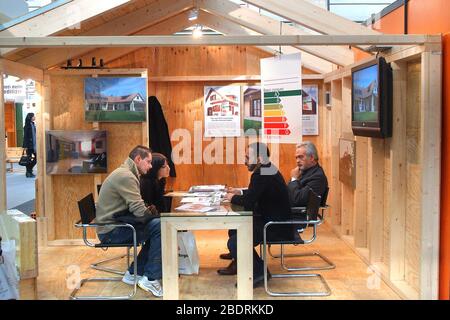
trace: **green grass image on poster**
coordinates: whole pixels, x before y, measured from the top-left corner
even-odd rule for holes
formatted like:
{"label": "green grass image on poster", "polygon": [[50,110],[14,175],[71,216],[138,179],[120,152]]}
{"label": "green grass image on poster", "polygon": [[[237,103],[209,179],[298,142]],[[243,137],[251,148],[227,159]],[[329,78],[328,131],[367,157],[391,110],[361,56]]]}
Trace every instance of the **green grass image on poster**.
{"label": "green grass image on poster", "polygon": [[146,117],[145,112],[131,111],[85,111],[85,121],[100,121],[123,122],[142,122],[146,121]]}

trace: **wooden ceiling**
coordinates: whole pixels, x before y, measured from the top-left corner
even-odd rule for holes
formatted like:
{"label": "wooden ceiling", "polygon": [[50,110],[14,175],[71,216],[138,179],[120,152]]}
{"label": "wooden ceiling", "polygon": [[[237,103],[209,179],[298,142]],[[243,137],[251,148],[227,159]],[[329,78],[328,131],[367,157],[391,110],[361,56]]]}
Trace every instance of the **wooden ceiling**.
{"label": "wooden ceiling", "polygon": [[[308,28],[299,28],[294,25],[282,24],[277,20],[261,14],[249,8],[240,6],[228,0],[113,0],[106,1],[74,0],[67,4],[14,26],[0,32],[0,36],[30,37],[35,36],[79,36],[150,35],[170,35],[199,23],[226,35],[304,35],[321,33],[334,35],[361,34],[373,35],[379,33],[333,14],[304,0],[252,0],[247,2]],[[64,63],[69,59],[76,59],[87,56],[94,48],[60,48],[38,49],[34,48],[18,49],[0,49],[1,55],[6,59],[43,69],[48,69]],[[283,53],[302,52],[302,59],[305,67],[317,73],[326,73],[332,71],[335,65],[348,65],[354,62],[353,51],[347,46],[299,46],[282,48]],[[106,63],[137,49],[130,48],[96,48],[102,51],[101,55]],[[200,8],[199,20],[188,21],[188,12],[195,7]],[[272,53],[279,48],[266,46],[259,48]]]}

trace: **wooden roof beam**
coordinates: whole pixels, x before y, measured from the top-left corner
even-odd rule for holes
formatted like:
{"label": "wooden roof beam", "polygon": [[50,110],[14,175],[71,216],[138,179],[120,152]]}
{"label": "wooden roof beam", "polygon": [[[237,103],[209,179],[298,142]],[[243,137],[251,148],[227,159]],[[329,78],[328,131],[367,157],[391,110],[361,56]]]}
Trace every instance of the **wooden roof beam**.
{"label": "wooden roof beam", "polygon": [[[149,34],[155,35],[162,34],[170,34],[180,30],[185,25],[179,20],[169,20],[176,25],[172,26],[166,22],[168,18],[173,17],[191,8],[192,4],[192,0],[170,0],[165,2],[157,1],[145,7],[105,23],[80,35],[83,36],[106,35]],[[47,69],[74,57],[81,56],[92,50],[84,48],[74,48],[69,50],[65,49],[50,49],[44,50],[25,58],[18,60],[22,63],[34,66],[43,69]],[[156,24],[163,21],[161,28]],[[105,50],[105,56],[110,54]],[[143,29],[145,32],[138,32]],[[187,21],[187,17],[183,18]],[[170,30],[177,30],[172,32]]]}
{"label": "wooden roof beam", "polygon": [[[312,34],[295,27],[284,24],[280,26],[280,21],[264,16],[253,10],[245,8],[231,2],[222,0],[198,0],[198,4],[201,9],[216,16],[221,17],[264,35],[279,35],[281,30],[282,35],[310,35]],[[348,47],[338,46],[321,47],[317,46],[304,46],[298,45],[297,48],[338,65],[347,65],[354,62],[354,54]]]}
{"label": "wooden roof beam", "polygon": [[[67,28],[75,25],[83,21],[124,4],[125,4],[131,0],[113,0],[103,1],[81,0],[73,0],[52,10],[46,12],[12,26],[0,32],[0,37],[9,36],[19,37],[20,36],[31,36],[42,37],[50,35]],[[0,55],[3,56],[15,49],[0,50]]]}
{"label": "wooden roof beam", "polygon": [[42,82],[43,80],[43,70],[30,66],[0,58],[0,72],[23,79],[31,79],[35,81]]}
{"label": "wooden roof beam", "polygon": [[296,23],[323,34],[342,35],[380,35],[380,33],[370,28],[361,25],[350,20],[330,12],[327,10],[304,0],[245,0],[246,2]]}
{"label": "wooden roof beam", "polygon": [[[258,33],[243,26],[218,16],[213,15],[204,11],[201,11],[198,18],[198,23],[206,26],[212,29],[227,35],[257,35]],[[302,55],[302,66],[318,73],[324,74],[333,71],[332,63],[329,62],[305,52],[301,51]],[[267,46],[258,46],[258,48],[271,54],[278,54],[279,47]],[[283,46],[281,52],[285,54],[300,52],[295,47]]]}
{"label": "wooden roof beam", "polygon": [[299,35],[295,36],[283,35],[268,35],[220,36],[195,37],[189,36],[81,36],[41,37],[0,37],[0,47],[6,48],[17,47],[27,48],[78,47],[135,47],[158,46],[187,46],[210,45],[253,45],[257,46],[276,45],[284,45],[293,46],[300,45],[304,46],[317,45],[321,46],[338,45],[356,45],[360,44],[369,45],[419,45],[427,43],[440,43],[442,38],[438,35],[436,36],[424,35],[334,35]]}

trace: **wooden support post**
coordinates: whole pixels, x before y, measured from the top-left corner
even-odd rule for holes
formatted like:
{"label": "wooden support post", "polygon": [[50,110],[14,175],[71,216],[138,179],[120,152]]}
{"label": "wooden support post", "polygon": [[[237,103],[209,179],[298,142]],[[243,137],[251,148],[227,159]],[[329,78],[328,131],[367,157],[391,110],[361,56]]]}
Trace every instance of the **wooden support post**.
{"label": "wooden support post", "polygon": [[7,206],[6,203],[6,143],[4,134],[5,132],[5,112],[3,88],[3,72],[0,68],[0,214],[5,214]]}
{"label": "wooden support post", "polygon": [[332,126],[331,133],[331,146],[332,150],[331,155],[331,184],[330,188],[331,204],[331,209],[332,223],[335,227],[341,224],[341,184],[339,180],[339,139],[341,135],[341,123],[342,101],[342,94],[341,81],[333,81],[331,86],[332,98],[331,125]]}
{"label": "wooden support post", "polygon": [[370,168],[368,174],[368,209],[370,225],[369,247],[370,251],[370,263],[374,263],[382,261],[383,253],[383,201],[384,191],[383,187],[384,179],[384,140],[380,139],[371,138],[369,144],[369,148],[368,167]]}
{"label": "wooden support post", "polygon": [[393,281],[402,281],[405,277],[405,244],[406,222],[407,173],[407,144],[406,139],[407,135],[406,128],[407,119],[406,108],[407,89],[406,82],[406,63],[396,62],[398,63],[391,63],[393,70],[393,90],[394,94],[393,101],[393,135],[390,141],[390,170],[391,174],[390,199],[390,205],[388,209],[390,218],[390,242],[389,265],[390,279]]}
{"label": "wooden support post", "polygon": [[[45,209],[44,210],[45,217],[47,218],[47,240],[55,240],[54,208],[53,189],[53,180],[51,175],[47,175],[44,168],[42,172],[44,184],[44,188],[41,197],[43,201]],[[45,147],[45,131],[52,129],[51,112],[51,80],[49,75],[45,73],[44,78],[42,94],[41,100],[42,102],[41,106],[42,110],[41,117],[41,124],[42,122],[40,133],[43,144]],[[46,157],[47,157],[45,152],[41,152],[38,155],[38,162],[41,162],[45,169]]]}
{"label": "wooden support post", "polygon": [[421,135],[421,154],[420,156],[422,165],[421,180],[422,191],[421,196],[421,209],[420,284],[420,299],[438,299],[439,253],[439,226],[440,204],[440,173],[441,139],[441,75],[442,53],[441,51],[422,52],[421,77]]}
{"label": "wooden support post", "polygon": [[367,191],[368,193],[367,185],[368,163],[368,138],[364,137],[356,137],[356,153],[355,151],[356,159],[356,187],[354,195],[354,245],[358,248],[367,248],[367,212],[368,208],[367,201]]}

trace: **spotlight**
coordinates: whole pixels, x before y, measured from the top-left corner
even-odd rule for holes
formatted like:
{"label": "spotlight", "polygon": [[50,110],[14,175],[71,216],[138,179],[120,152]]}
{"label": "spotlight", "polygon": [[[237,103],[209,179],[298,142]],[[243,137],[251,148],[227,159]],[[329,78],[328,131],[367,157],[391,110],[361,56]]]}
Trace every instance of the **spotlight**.
{"label": "spotlight", "polygon": [[198,38],[202,36],[203,35],[202,28],[203,28],[202,25],[196,25],[193,30],[192,34],[194,38]]}
{"label": "spotlight", "polygon": [[100,67],[103,68],[104,67],[104,63],[103,59],[100,59]]}
{"label": "spotlight", "polygon": [[81,69],[82,65],[82,59],[80,59],[79,58],[77,67],[80,67]]}
{"label": "spotlight", "polygon": [[92,67],[96,67],[96,58],[94,57],[92,57]]}
{"label": "spotlight", "polygon": [[188,19],[191,21],[198,19],[199,10],[197,8],[193,8],[189,13]]}
{"label": "spotlight", "polygon": [[69,59],[68,58],[66,67],[69,67],[67,68],[72,67],[72,61]]}

